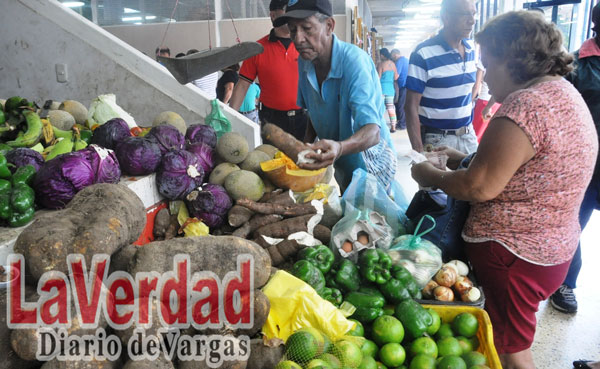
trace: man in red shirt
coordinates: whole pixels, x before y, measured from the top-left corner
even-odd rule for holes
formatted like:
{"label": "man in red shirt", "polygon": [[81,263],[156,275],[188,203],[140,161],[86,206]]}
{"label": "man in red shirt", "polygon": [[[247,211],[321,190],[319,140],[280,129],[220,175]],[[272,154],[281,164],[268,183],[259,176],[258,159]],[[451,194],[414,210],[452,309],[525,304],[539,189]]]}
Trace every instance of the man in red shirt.
{"label": "man in red shirt", "polygon": [[[250,84],[257,78],[261,87],[260,101],[262,106],[259,112],[260,123],[268,122],[277,125],[300,140],[304,139],[308,119],[308,115],[297,104],[298,74],[298,53],[291,40],[288,27],[285,23],[283,26],[273,28],[269,34],[257,41],[265,47],[263,52],[244,61],[239,73],[239,80],[234,89],[230,104],[233,109],[239,110]],[[272,21],[284,14],[284,10],[287,0],[272,0],[270,4],[270,17]]]}

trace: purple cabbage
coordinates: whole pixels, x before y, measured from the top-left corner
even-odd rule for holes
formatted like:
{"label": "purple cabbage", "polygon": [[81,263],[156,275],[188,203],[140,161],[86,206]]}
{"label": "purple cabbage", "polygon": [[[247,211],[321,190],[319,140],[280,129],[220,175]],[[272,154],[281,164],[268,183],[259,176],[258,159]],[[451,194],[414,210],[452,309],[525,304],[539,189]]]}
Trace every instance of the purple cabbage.
{"label": "purple cabbage", "polygon": [[93,184],[95,175],[92,166],[84,154],[77,152],[71,152],[59,156],[44,163],[36,174],[33,184],[37,202],[42,206],[51,209],[61,209],[82,189]]}
{"label": "purple cabbage", "polygon": [[161,162],[162,154],[159,145],[153,141],[145,138],[129,137],[118,144],[115,151],[121,170],[128,175],[139,176],[151,174],[156,171]]}
{"label": "purple cabbage", "polygon": [[203,124],[196,124],[188,127],[186,131],[185,138],[188,143],[203,143],[214,149],[216,148],[217,140],[217,136],[215,130],[211,126]]}
{"label": "purple cabbage", "polygon": [[23,166],[27,165],[31,165],[38,171],[44,163],[44,159],[41,154],[31,149],[27,148],[17,148],[7,152],[5,155],[7,161],[15,166],[11,170],[13,173],[17,169]]}
{"label": "purple cabbage", "polygon": [[97,145],[89,145],[84,149],[79,151],[87,158],[90,163],[95,174],[95,179],[94,183],[118,183],[121,176],[121,170],[115,152],[111,150],[103,148]]}
{"label": "purple cabbage", "polygon": [[183,150],[173,150],[164,155],[157,172],[156,180],[159,193],[169,200],[183,199],[189,192],[203,183],[204,175],[204,171],[196,154]]}
{"label": "purple cabbage", "polygon": [[165,125],[154,126],[148,133],[145,138],[152,140],[158,144],[163,155],[172,149],[179,150],[184,149],[185,140],[183,135],[174,127],[170,125]]}
{"label": "purple cabbage", "polygon": [[206,177],[211,173],[215,166],[215,150],[208,145],[200,142],[196,143],[189,143],[189,141],[186,145],[186,150],[197,155]]}
{"label": "purple cabbage", "polygon": [[94,130],[90,143],[109,149],[114,150],[121,141],[132,136],[129,128],[126,122],[120,118],[114,118],[101,125]]}
{"label": "purple cabbage", "polygon": [[210,228],[218,227],[223,224],[225,218],[229,210],[233,205],[232,200],[223,186],[215,184],[206,183],[191,192],[185,197],[185,202],[189,211],[191,216],[195,217],[201,220]]}

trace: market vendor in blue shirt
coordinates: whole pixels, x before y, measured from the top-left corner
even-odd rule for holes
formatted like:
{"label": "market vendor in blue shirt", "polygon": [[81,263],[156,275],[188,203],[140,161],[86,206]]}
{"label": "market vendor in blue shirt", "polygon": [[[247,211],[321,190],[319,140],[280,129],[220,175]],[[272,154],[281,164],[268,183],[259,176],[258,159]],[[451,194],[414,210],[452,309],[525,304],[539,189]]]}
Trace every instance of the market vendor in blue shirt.
{"label": "market vendor in blue shirt", "polygon": [[295,46],[299,53],[298,105],[306,109],[310,118],[304,142],[313,142],[318,136],[319,140],[311,145],[315,153],[308,154],[307,158],[314,159],[316,163],[299,165],[305,169],[319,169],[334,164],[336,179],[343,191],[350,183],[353,171],[358,168],[364,169],[375,176],[385,188],[389,188],[394,179],[397,163],[396,154],[384,118],[384,106],[378,74],[371,58],[356,46],[341,41],[333,34],[335,22],[332,16],[332,6],[329,0],[289,0],[285,14],[274,21],[276,27],[287,23]]}

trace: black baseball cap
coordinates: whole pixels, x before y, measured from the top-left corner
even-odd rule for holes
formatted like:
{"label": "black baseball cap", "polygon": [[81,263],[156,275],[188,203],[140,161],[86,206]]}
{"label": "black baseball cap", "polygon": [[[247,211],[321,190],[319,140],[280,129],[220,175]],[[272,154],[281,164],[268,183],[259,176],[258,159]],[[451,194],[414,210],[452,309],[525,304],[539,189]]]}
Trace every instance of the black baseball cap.
{"label": "black baseball cap", "polygon": [[269,7],[269,10],[272,11],[282,9],[284,9],[287,3],[287,0],[271,0]]}
{"label": "black baseball cap", "polygon": [[290,19],[305,19],[317,13],[321,13],[331,17],[333,14],[332,5],[329,0],[289,0],[287,5],[285,14],[274,21],[274,26],[278,27],[288,23]]}

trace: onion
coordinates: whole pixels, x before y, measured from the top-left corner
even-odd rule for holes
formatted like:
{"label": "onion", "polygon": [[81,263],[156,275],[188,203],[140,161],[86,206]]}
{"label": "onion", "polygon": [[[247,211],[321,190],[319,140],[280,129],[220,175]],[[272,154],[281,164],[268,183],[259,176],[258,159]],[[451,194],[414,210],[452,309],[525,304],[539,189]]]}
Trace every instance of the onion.
{"label": "onion", "polygon": [[437,286],[433,291],[433,293],[435,300],[449,302],[454,300],[454,294],[453,292],[450,288],[442,286]]}
{"label": "onion", "polygon": [[464,276],[468,275],[469,271],[467,264],[460,260],[453,260],[449,262],[444,265],[453,265],[456,267],[458,275]]}
{"label": "onion", "polygon": [[454,268],[449,267],[443,267],[435,274],[434,280],[441,286],[450,287],[456,283],[458,276]]}
{"label": "onion", "polygon": [[472,281],[468,278],[463,276],[459,276],[456,282],[453,287],[457,293],[461,295],[465,293],[468,289],[469,289],[474,286],[473,285]]}
{"label": "onion", "polygon": [[481,293],[480,290],[476,287],[470,287],[465,293],[461,294],[461,300],[465,302],[474,302],[478,301],[481,297]]}
{"label": "onion", "polygon": [[433,299],[433,290],[440,285],[434,281],[432,280],[430,280],[427,284],[422,290],[422,296],[428,299]]}

